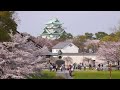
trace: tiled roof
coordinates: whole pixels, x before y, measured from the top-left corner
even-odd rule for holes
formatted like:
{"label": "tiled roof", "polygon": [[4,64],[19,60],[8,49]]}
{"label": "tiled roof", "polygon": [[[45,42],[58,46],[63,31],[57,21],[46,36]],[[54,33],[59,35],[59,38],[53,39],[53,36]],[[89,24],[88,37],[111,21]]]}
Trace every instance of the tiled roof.
{"label": "tiled roof", "polygon": [[51,24],[52,23],[57,24],[61,24],[57,18],[54,18],[52,19],[48,22],[45,24]]}
{"label": "tiled roof", "polygon": [[72,42],[67,41],[69,42],[61,42],[56,45],[51,48],[53,49],[61,49],[70,44]]}

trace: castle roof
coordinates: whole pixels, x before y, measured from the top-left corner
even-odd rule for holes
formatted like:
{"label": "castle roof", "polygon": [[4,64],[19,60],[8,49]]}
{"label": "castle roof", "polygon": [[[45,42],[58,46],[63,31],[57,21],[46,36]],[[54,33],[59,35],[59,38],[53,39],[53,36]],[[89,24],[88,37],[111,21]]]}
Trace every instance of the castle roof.
{"label": "castle roof", "polygon": [[51,23],[56,24],[63,24],[61,23],[60,22],[57,18],[54,18],[52,19],[48,22],[45,24],[53,24]]}
{"label": "castle roof", "polygon": [[61,49],[70,44],[72,42],[67,41],[65,42],[61,42],[56,45],[51,48],[53,49]]}

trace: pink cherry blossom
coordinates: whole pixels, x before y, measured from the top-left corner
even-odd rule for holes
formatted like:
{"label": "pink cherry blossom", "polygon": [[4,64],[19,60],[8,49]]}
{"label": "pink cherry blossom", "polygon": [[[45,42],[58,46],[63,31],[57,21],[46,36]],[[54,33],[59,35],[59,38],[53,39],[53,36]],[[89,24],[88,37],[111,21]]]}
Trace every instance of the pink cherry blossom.
{"label": "pink cherry blossom", "polygon": [[[41,54],[42,52],[46,52],[49,50],[45,47],[41,48],[42,47],[37,47],[35,42],[29,40],[30,36],[27,34],[22,35],[19,33],[14,34],[16,35],[10,35],[12,39],[12,42],[6,42],[0,43],[0,78],[3,79],[11,78],[20,79],[25,79],[27,75],[32,74],[30,73],[35,73],[40,72],[42,67],[43,67],[43,64],[41,62],[43,58],[42,56],[41,58]],[[44,44],[46,44],[45,42]]]}

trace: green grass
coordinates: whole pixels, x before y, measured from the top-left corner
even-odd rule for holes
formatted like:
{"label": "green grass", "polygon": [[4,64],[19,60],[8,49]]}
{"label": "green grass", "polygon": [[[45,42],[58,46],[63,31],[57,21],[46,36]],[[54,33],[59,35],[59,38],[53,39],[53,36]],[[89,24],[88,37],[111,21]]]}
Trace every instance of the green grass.
{"label": "green grass", "polygon": [[64,78],[60,76],[56,76],[56,72],[52,72],[54,71],[50,72],[49,70],[44,70],[39,74],[41,75],[37,75],[33,74],[29,77],[27,78],[30,79],[64,79]]}
{"label": "green grass", "polygon": [[[110,77],[110,72],[108,71],[98,71],[92,70],[88,70],[86,71],[74,71],[73,74],[73,78],[76,79],[109,79]],[[120,79],[120,71],[112,71],[112,79]]]}
{"label": "green grass", "polygon": [[54,79],[56,76],[56,72],[51,72],[47,70],[43,71],[42,70],[42,74],[43,74],[41,78],[42,79]]}

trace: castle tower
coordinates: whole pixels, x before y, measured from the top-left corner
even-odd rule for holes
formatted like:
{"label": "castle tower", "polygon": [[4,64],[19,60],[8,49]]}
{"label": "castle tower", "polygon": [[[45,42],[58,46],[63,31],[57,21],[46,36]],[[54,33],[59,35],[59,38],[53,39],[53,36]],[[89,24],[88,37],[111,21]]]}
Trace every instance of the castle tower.
{"label": "castle tower", "polygon": [[62,26],[62,22],[61,24],[60,22],[57,18],[53,18],[55,19],[51,19],[47,24],[46,22],[45,27],[43,33],[41,34],[42,38],[47,38],[52,40],[56,39],[59,39],[62,34],[65,33],[66,33],[63,28]]}

